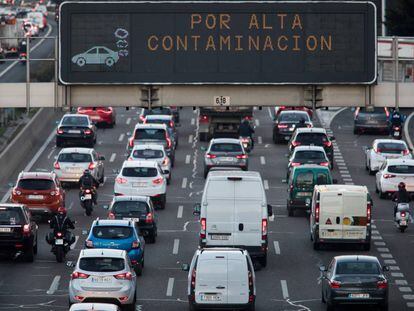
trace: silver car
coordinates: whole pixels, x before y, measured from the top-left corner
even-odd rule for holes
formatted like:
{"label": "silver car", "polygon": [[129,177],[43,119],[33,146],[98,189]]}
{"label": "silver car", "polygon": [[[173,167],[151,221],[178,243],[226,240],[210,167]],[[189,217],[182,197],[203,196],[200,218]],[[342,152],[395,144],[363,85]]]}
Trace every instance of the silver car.
{"label": "silver car", "polygon": [[54,172],[62,183],[77,183],[85,170],[89,169],[92,175],[100,183],[104,183],[104,163],[105,157],[97,153],[94,149],[88,148],[64,148],[59,153],[54,164]]}
{"label": "silver car", "polygon": [[210,169],[214,167],[222,166],[225,167],[239,167],[244,170],[248,170],[248,156],[242,145],[241,141],[239,139],[225,138],[219,138],[217,139],[212,139],[204,157],[204,177],[206,178]]}
{"label": "silver car", "polygon": [[80,252],[79,258],[71,275],[71,279],[69,285],[69,303],[90,302],[103,299],[107,302],[125,306],[131,310],[135,310],[136,296],[136,274],[129,259],[126,251],[113,249],[85,249]]}

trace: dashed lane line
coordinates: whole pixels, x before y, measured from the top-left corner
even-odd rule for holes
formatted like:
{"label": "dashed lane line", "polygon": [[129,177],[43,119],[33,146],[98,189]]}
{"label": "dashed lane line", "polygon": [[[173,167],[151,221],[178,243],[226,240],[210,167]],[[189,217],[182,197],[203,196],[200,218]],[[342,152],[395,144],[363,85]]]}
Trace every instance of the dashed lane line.
{"label": "dashed lane line", "polygon": [[167,287],[166,296],[172,296],[174,284],[174,278],[169,278],[168,281]]}
{"label": "dashed lane line", "polygon": [[405,280],[395,280],[395,284],[398,285],[408,285],[408,282]]}
{"label": "dashed lane line", "polygon": [[191,159],[191,155],[186,155],[185,164],[190,164]]}
{"label": "dashed lane line", "polygon": [[125,134],[123,133],[121,134],[120,135],[118,141],[121,142],[122,142],[125,136]]}
{"label": "dashed lane line", "polygon": [[260,156],[260,161],[262,165],[265,165],[266,163],[266,161],[264,156]]}
{"label": "dashed lane line", "polygon": [[264,143],[263,142],[262,136],[258,136],[258,143],[260,144]]}
{"label": "dashed lane line", "polygon": [[276,255],[280,255],[281,253],[279,243],[278,241],[274,241],[273,243],[274,245],[275,253]]}
{"label": "dashed lane line", "polygon": [[110,158],[109,162],[114,162],[114,161],[116,157],[116,153],[112,153]]}
{"label": "dashed lane line", "polygon": [[190,145],[193,141],[193,136],[194,135],[190,134],[188,139],[188,143],[190,143]]}
{"label": "dashed lane line", "polygon": [[179,245],[180,240],[178,239],[174,239],[173,249],[172,253],[175,255],[179,254],[178,253]]}
{"label": "dashed lane line", "polygon": [[288,299],[289,297],[288,289],[287,285],[287,281],[285,280],[281,280],[282,294],[284,299]]}
{"label": "dashed lane line", "polygon": [[187,177],[184,177],[182,181],[182,187],[184,190],[187,186]]}
{"label": "dashed lane line", "polygon": [[74,243],[70,246],[71,247],[69,248],[73,250],[75,247],[79,239],[79,236],[75,236],[75,240]]}
{"label": "dashed lane line", "polygon": [[181,205],[178,207],[177,218],[182,218],[183,214],[183,205]]}
{"label": "dashed lane line", "polygon": [[61,277],[62,276],[59,275],[55,276],[51,284],[49,289],[46,293],[49,295],[53,295],[57,290],[59,286],[59,284]]}
{"label": "dashed lane line", "polygon": [[127,118],[126,123],[128,126],[131,122],[131,118],[129,118],[131,117]]}
{"label": "dashed lane line", "polygon": [[263,181],[265,190],[269,190],[269,185],[268,180],[265,180]]}
{"label": "dashed lane line", "polygon": [[191,121],[191,125],[195,125],[195,118],[192,118]]}
{"label": "dashed lane line", "polygon": [[257,127],[260,126],[260,122],[259,119],[255,119],[255,123]]}

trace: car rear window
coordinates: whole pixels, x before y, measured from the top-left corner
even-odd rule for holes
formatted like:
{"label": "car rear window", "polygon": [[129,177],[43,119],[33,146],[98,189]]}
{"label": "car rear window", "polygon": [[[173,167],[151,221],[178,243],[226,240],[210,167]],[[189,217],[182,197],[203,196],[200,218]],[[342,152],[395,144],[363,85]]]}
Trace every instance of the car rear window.
{"label": "car rear window", "polygon": [[77,117],[73,116],[63,117],[62,124],[64,126],[88,126],[88,120],[86,117],[82,117],[78,116]]}
{"label": "car rear window", "polygon": [[123,176],[128,177],[156,177],[158,174],[158,172],[156,168],[150,167],[127,167],[123,169],[122,174]]}
{"label": "car rear window", "polygon": [[378,264],[374,262],[369,262],[360,261],[356,262],[340,262],[337,264],[336,273],[337,274],[380,274],[380,270]]}
{"label": "car rear window", "polygon": [[324,153],[320,151],[297,151],[294,158],[298,160],[300,159],[307,160],[325,160],[326,158]]}
{"label": "car rear window", "polygon": [[309,171],[310,172],[305,172],[299,173],[297,174],[296,179],[295,186],[299,187],[303,187],[312,186],[313,184],[313,172]]}
{"label": "car rear window", "polygon": [[54,184],[53,180],[47,179],[20,179],[17,186],[18,188],[26,190],[47,190],[52,189],[54,188]]}
{"label": "car rear window", "polygon": [[377,148],[378,152],[387,153],[391,153],[398,154],[406,150],[406,146],[404,144],[398,143],[388,142],[390,143],[379,143],[377,146]]}
{"label": "car rear window", "polygon": [[0,208],[0,225],[13,225],[20,224],[24,223],[24,217],[22,212],[19,208],[1,207]]}
{"label": "car rear window", "polygon": [[414,166],[408,165],[392,165],[388,166],[388,171],[389,173],[406,174],[414,174]]}
{"label": "car rear window", "polygon": [[79,268],[82,270],[94,272],[111,272],[120,271],[125,269],[125,260],[122,258],[103,258],[99,257],[97,258],[92,257],[88,258],[81,258],[79,264]]}
{"label": "car rear window", "polygon": [[385,109],[382,107],[369,107],[368,109],[364,107],[361,107],[359,111],[359,113],[368,114],[382,114],[386,115]]}
{"label": "car rear window", "polygon": [[138,129],[135,131],[135,135],[134,138],[138,140],[140,139],[145,140],[143,139],[160,140],[165,140],[166,138],[166,134],[164,129]]}
{"label": "car rear window", "polygon": [[123,226],[94,226],[92,232],[94,237],[101,239],[126,239],[131,237],[132,235],[132,229],[131,227]]}
{"label": "car rear window", "polygon": [[326,134],[322,133],[299,133],[295,139],[295,141],[299,142],[303,145],[312,145],[310,144],[321,146],[326,142],[328,141]]}
{"label": "car rear window", "polygon": [[211,147],[210,151],[213,152],[242,152],[242,148],[240,144],[228,143],[214,143]]}
{"label": "car rear window", "polygon": [[146,123],[153,124],[164,124],[168,126],[169,128],[170,124],[170,120],[156,119],[147,119]]}
{"label": "car rear window", "polygon": [[309,121],[309,117],[307,113],[306,112],[300,113],[295,113],[287,112],[285,113],[283,112],[279,115],[278,120],[280,122],[296,122],[305,121],[305,122]]}
{"label": "car rear window", "polygon": [[149,211],[149,207],[147,203],[146,202],[138,201],[119,201],[114,203],[112,207],[112,211],[116,214],[132,214],[136,213],[140,214],[142,213],[146,213]]}
{"label": "car rear window", "polygon": [[170,109],[168,108],[154,108],[151,110],[146,110],[145,113],[147,115],[171,115],[172,113]]}
{"label": "car rear window", "polygon": [[77,163],[92,162],[92,159],[90,154],[80,153],[61,153],[58,158],[58,162],[70,162]]}
{"label": "car rear window", "polygon": [[138,150],[134,150],[132,156],[134,157],[132,158],[137,158],[142,159],[140,158],[147,159],[163,158],[165,153],[161,150],[147,149],[140,149]]}

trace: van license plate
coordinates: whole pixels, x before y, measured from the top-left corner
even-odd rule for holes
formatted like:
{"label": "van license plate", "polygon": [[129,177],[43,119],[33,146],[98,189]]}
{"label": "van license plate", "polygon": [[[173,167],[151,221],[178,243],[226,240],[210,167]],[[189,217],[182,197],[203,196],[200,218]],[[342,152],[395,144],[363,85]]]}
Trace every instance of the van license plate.
{"label": "van license plate", "polygon": [[210,237],[211,235],[211,240],[229,240],[230,236],[231,235],[225,235],[211,234]]}
{"label": "van license plate", "polygon": [[200,296],[201,300],[204,301],[221,301],[221,300],[220,296],[217,295],[203,294],[201,295]]}
{"label": "van license plate", "polygon": [[368,294],[359,293],[355,294],[349,294],[349,298],[364,299],[366,299],[370,297],[370,295]]}
{"label": "van license plate", "polygon": [[81,133],[80,130],[68,130],[68,133],[73,134],[80,134]]}

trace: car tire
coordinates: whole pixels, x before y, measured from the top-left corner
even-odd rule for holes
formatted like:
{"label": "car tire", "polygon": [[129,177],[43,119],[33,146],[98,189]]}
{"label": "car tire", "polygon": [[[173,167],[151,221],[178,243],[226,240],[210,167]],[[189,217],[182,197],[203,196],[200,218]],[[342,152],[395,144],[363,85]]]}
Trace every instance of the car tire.
{"label": "car tire", "polygon": [[294,210],[292,206],[288,204],[287,207],[288,215],[289,217],[293,217],[294,215]]}
{"label": "car tire", "polygon": [[190,302],[189,305],[189,310],[192,311],[198,311],[198,307],[193,303]]}
{"label": "car tire", "polygon": [[371,170],[370,166],[369,168],[368,166],[368,171],[369,175],[375,175],[375,171]]}
{"label": "car tire", "polygon": [[115,64],[115,60],[111,57],[109,57],[105,59],[105,65],[109,67],[111,67]]}
{"label": "car tire", "polygon": [[363,250],[366,251],[370,251],[371,245],[369,242],[368,243],[364,243],[362,247]]}
{"label": "car tire", "polygon": [[200,142],[207,142],[208,140],[208,133],[199,133],[199,138]]}
{"label": "car tire", "polygon": [[64,147],[64,142],[62,140],[58,139],[56,139],[56,146],[57,148],[61,148]]}
{"label": "car tire", "polygon": [[101,178],[99,179],[99,183],[102,184],[104,183],[105,176],[104,171],[105,170],[103,170]]}
{"label": "car tire", "polygon": [[326,307],[326,311],[334,311],[335,309],[335,307],[332,303],[328,302],[327,301]]}
{"label": "car tire", "polygon": [[33,248],[33,252],[35,256],[38,252],[38,239],[36,235],[36,240],[35,238],[36,243]]}
{"label": "car tire", "polygon": [[171,181],[171,174],[167,179],[167,185],[170,185]]}
{"label": "car tire", "polygon": [[313,243],[313,249],[316,250],[320,250],[320,243],[318,241],[314,240]]}
{"label": "car tire", "polygon": [[359,135],[359,130],[358,129],[354,127],[353,132],[354,135]]}
{"label": "car tire", "polygon": [[379,191],[379,195],[380,199],[386,199],[386,193],[385,193],[380,190]]}
{"label": "car tire", "polygon": [[175,155],[171,157],[171,167],[174,167],[175,161]]}
{"label": "car tire", "polygon": [[389,309],[388,302],[385,303],[380,306],[380,310],[383,311],[388,311]]}
{"label": "car tire", "polygon": [[326,302],[326,301],[323,290],[322,288],[321,293],[321,302],[325,304]]}
{"label": "car tire", "polygon": [[80,67],[82,67],[86,64],[86,60],[82,57],[81,57],[76,60],[76,64]]}
{"label": "car tire", "polygon": [[147,239],[149,244],[152,244],[156,243],[156,229],[154,229],[152,233],[149,235]]}
{"label": "car tire", "polygon": [[166,207],[166,195],[165,193],[161,201],[160,208],[160,209],[164,210]]}
{"label": "car tire", "polygon": [[138,265],[135,265],[134,269],[136,274],[138,275],[136,276],[141,276],[143,271],[143,266],[140,264],[136,264]]}
{"label": "car tire", "polygon": [[267,265],[267,253],[263,256],[258,258],[258,261],[263,268],[265,268]]}
{"label": "car tire", "polygon": [[24,259],[26,262],[30,262],[30,263],[34,261],[34,245],[32,244],[24,254]]}
{"label": "car tire", "polygon": [[255,302],[253,302],[245,309],[248,311],[255,311]]}

